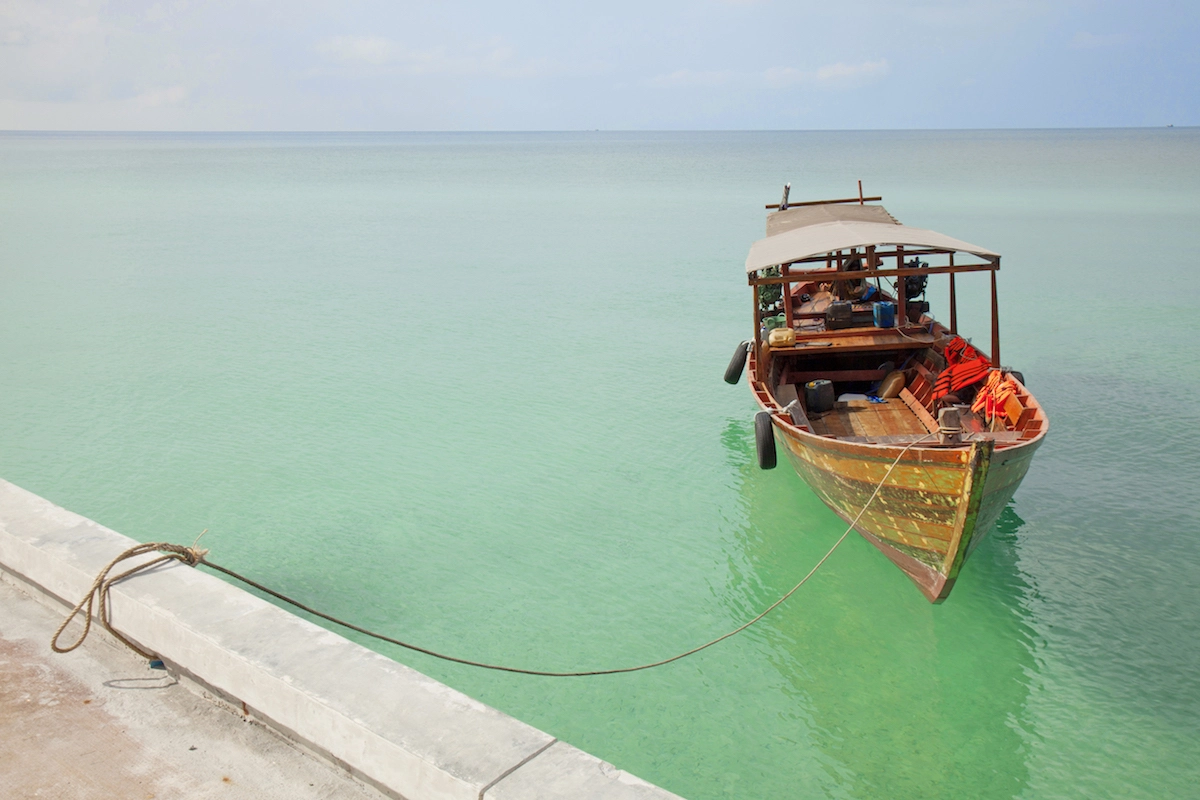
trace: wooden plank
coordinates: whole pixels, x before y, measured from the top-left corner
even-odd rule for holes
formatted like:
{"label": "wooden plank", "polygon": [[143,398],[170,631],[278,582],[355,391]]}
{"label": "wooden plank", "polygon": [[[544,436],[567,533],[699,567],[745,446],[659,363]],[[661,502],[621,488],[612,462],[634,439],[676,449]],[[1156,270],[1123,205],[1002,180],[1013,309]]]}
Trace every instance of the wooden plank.
{"label": "wooden plank", "polygon": [[915,415],[900,398],[890,398],[887,405],[882,407],[879,413],[888,419],[890,432],[896,434],[917,434],[926,432],[924,426]]}
{"label": "wooden plank", "polygon": [[1005,407],[1004,411],[1010,427],[1015,429],[1016,425],[1022,414],[1024,407],[1015,395],[1009,395],[1005,403]]}
{"label": "wooden plank", "polygon": [[857,328],[857,329],[808,333],[798,332],[796,346],[773,348],[773,352],[778,355],[809,353],[818,353],[824,350],[847,352],[875,350],[908,350],[928,348],[935,340],[933,336],[919,329],[914,334],[902,335],[894,329]]}
{"label": "wooden plank", "polygon": [[883,403],[875,403],[868,401],[857,401],[839,402],[834,410],[815,418],[820,422],[814,422],[814,432],[841,438],[852,437],[863,437],[874,440],[895,436],[925,435],[926,430],[914,414],[900,398],[892,398]]}
{"label": "wooden plank", "polygon": [[905,403],[910,408],[925,427],[928,432],[937,432],[939,429],[937,422],[929,412],[913,394],[906,388],[901,390],[900,397]]}

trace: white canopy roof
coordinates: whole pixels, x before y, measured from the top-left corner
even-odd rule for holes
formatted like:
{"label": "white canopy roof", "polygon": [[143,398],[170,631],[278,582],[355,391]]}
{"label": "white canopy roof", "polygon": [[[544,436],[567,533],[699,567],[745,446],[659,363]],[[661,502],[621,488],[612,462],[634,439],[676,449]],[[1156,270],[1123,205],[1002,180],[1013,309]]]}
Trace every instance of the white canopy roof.
{"label": "white canopy roof", "polygon": [[[802,209],[791,209],[772,214],[768,221],[768,231],[781,231],[753,243],[744,267],[748,273],[766,268],[826,254],[834,251],[885,245],[900,245],[969,253],[988,259],[999,257],[997,253],[967,242],[929,230],[909,227],[889,220],[894,219],[880,206],[820,206],[820,213],[806,212],[789,219],[773,219]],[[866,212],[868,207],[879,211]]]}

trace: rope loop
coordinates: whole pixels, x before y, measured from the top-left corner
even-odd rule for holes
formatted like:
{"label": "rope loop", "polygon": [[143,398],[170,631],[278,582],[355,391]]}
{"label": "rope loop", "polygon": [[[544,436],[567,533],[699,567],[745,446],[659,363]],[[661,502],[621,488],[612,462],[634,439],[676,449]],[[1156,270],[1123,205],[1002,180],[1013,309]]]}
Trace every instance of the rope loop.
{"label": "rope loop", "polygon": [[[193,567],[203,562],[208,550],[194,546],[188,547],[171,543],[159,542],[140,544],[128,549],[109,562],[96,577],[87,593],[75,606],[56,631],[51,641],[51,649],[59,653],[71,652],[80,646],[88,636],[92,624],[94,607],[98,604],[97,617],[106,630],[132,650],[148,659],[154,659],[153,655],[134,644],[112,626],[109,593],[112,586],[124,579],[170,561],[177,561]],[[60,646],[59,640],[70,622],[82,612],[84,616],[83,630],[75,642],[67,646]],[[109,573],[122,561],[151,553],[163,554],[110,577]]]}

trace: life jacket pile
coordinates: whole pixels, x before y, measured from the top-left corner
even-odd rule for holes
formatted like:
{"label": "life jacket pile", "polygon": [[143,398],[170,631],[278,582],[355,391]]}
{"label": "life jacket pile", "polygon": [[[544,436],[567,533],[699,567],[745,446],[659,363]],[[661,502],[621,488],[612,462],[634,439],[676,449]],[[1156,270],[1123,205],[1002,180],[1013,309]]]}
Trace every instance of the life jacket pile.
{"label": "life jacket pile", "polygon": [[984,385],[977,393],[971,409],[977,413],[981,411],[985,412],[985,416],[988,422],[1004,413],[1007,401],[1016,391],[1015,386],[1008,376],[997,370],[992,372]]}
{"label": "life jacket pile", "polygon": [[946,346],[944,354],[948,366],[938,374],[933,388],[932,399],[936,401],[952,392],[957,392],[984,379],[992,367],[991,362],[961,337],[955,335]]}

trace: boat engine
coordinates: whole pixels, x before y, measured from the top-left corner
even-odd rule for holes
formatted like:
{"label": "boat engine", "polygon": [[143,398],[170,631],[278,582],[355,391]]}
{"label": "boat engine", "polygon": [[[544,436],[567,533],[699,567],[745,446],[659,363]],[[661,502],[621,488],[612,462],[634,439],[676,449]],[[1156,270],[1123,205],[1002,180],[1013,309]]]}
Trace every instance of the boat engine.
{"label": "boat engine", "polygon": [[[904,289],[906,301],[911,301],[921,297],[923,301],[928,282],[928,275],[909,275],[904,278]],[[905,267],[911,269],[928,268],[928,262],[921,262],[919,259],[915,258],[910,261],[905,263]]]}
{"label": "boat engine", "polygon": [[[919,322],[921,314],[929,312],[930,306],[928,301],[924,299],[928,281],[928,275],[909,275],[904,277],[903,285],[906,303],[906,314],[910,322],[915,323]],[[915,258],[905,263],[905,267],[911,269],[928,268],[928,263]]]}

